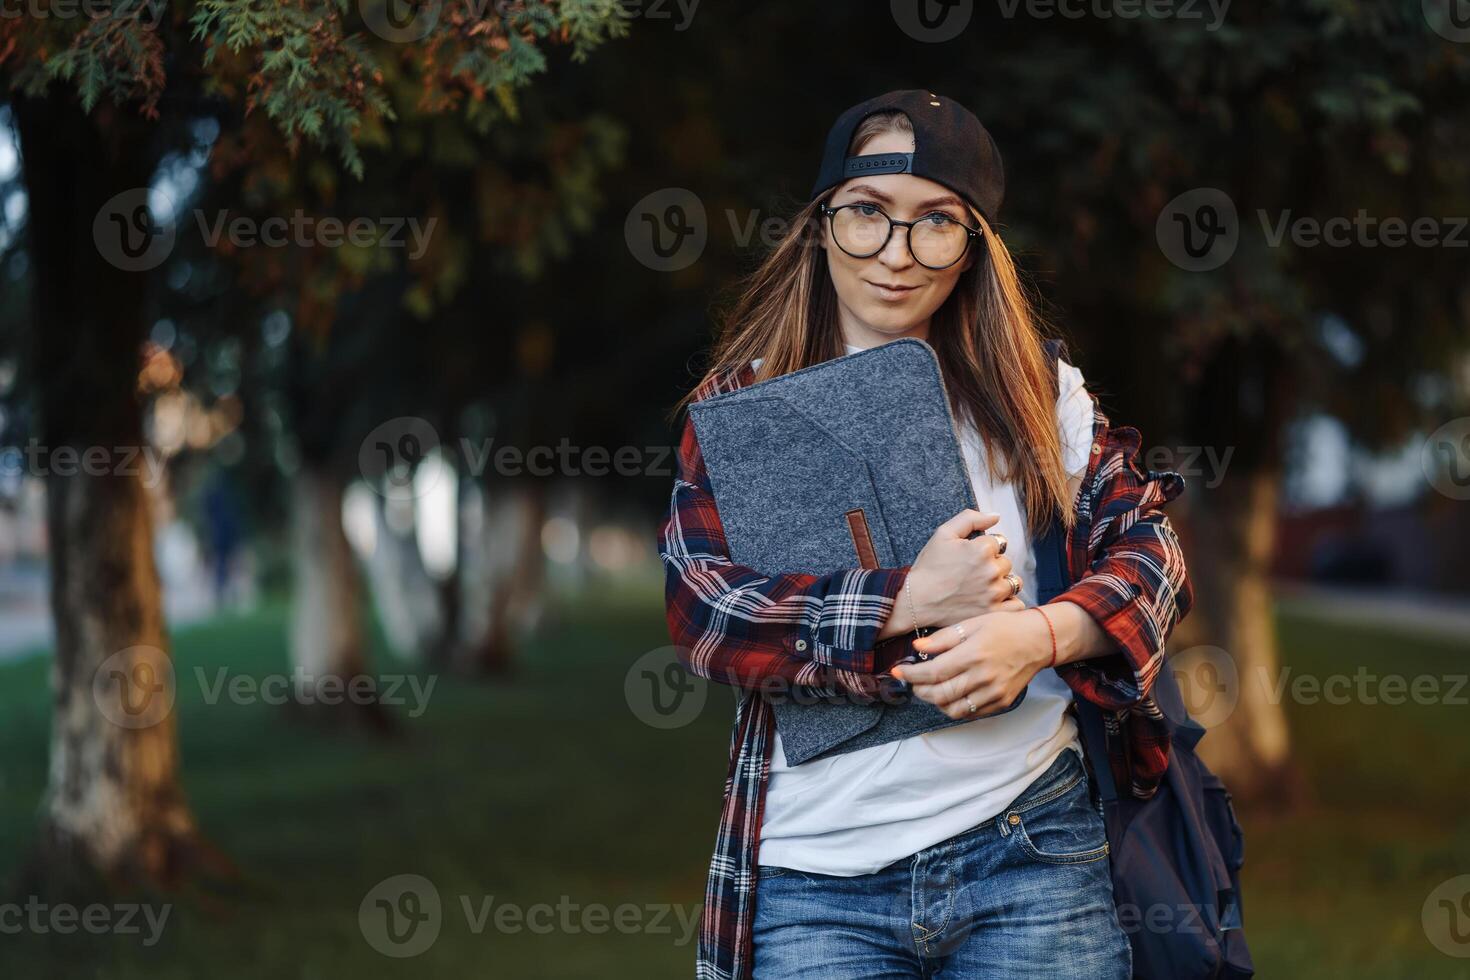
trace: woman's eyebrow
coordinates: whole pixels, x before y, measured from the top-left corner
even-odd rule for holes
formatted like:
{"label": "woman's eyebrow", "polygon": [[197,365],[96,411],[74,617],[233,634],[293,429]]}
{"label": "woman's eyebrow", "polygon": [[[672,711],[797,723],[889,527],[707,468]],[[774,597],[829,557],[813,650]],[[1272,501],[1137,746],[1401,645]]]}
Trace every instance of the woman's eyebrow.
{"label": "woman's eyebrow", "polygon": [[917,206],[917,209],[921,210],[930,208],[948,206],[963,207],[963,202],[953,196],[947,195],[920,202]]}
{"label": "woman's eyebrow", "polygon": [[[873,198],[882,203],[891,205],[895,203],[893,198],[871,185],[859,184],[845,189],[845,193],[860,194]],[[937,207],[950,206],[964,208],[963,202],[953,195],[946,195],[919,202],[915,210],[924,210]]]}

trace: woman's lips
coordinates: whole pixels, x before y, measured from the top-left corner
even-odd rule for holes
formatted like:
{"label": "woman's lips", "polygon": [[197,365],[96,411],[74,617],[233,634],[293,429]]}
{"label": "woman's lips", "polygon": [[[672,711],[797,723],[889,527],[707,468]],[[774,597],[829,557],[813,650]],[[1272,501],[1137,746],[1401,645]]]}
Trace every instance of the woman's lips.
{"label": "woman's lips", "polygon": [[918,286],[901,286],[885,284],[864,280],[869,286],[873,288],[880,298],[891,300],[902,299],[917,290]]}

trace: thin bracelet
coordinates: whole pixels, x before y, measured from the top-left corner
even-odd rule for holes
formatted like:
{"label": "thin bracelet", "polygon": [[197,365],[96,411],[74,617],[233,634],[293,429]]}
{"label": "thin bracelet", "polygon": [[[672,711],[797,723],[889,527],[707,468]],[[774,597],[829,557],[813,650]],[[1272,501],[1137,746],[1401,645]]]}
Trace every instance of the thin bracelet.
{"label": "thin bracelet", "polygon": [[1040,606],[1030,607],[1042,615],[1047,624],[1049,632],[1051,636],[1052,654],[1048,668],[1055,667],[1057,659],[1057,645],[1055,632],[1049,618],[1045,613]]}
{"label": "thin bracelet", "polygon": [[[915,627],[915,637],[916,639],[923,635],[918,622],[916,611],[912,598],[911,590],[909,587],[909,576],[905,575],[904,583],[905,591],[911,611],[911,615],[914,621]],[[919,652],[920,658],[926,660],[929,658],[926,654]]]}

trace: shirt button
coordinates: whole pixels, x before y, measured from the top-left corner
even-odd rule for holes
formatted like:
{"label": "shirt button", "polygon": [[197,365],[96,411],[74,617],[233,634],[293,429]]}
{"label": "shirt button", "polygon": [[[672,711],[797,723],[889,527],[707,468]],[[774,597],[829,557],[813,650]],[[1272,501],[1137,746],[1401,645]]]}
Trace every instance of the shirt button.
{"label": "shirt button", "polygon": [[1100,443],[1094,442],[1091,447],[1091,453],[1095,455],[1100,453],[1102,450]]}
{"label": "shirt button", "polygon": [[1012,826],[1020,825],[1021,819],[1018,814],[1012,813],[1007,817],[1008,823]]}
{"label": "shirt button", "polygon": [[798,652],[807,650],[807,641],[803,639],[798,639],[795,643],[795,648]]}

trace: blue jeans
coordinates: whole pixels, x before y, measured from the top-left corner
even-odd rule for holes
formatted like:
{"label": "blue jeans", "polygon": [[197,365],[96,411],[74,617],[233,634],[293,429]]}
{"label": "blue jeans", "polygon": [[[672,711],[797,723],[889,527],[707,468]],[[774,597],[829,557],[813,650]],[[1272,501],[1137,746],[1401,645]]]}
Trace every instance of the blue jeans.
{"label": "blue jeans", "polygon": [[1002,813],[965,832],[867,875],[834,876],[760,865],[754,924],[754,975],[756,980],[890,977],[1127,980],[1131,973],[1131,948],[1115,910],[1104,826],[1079,755],[1069,748]]}

